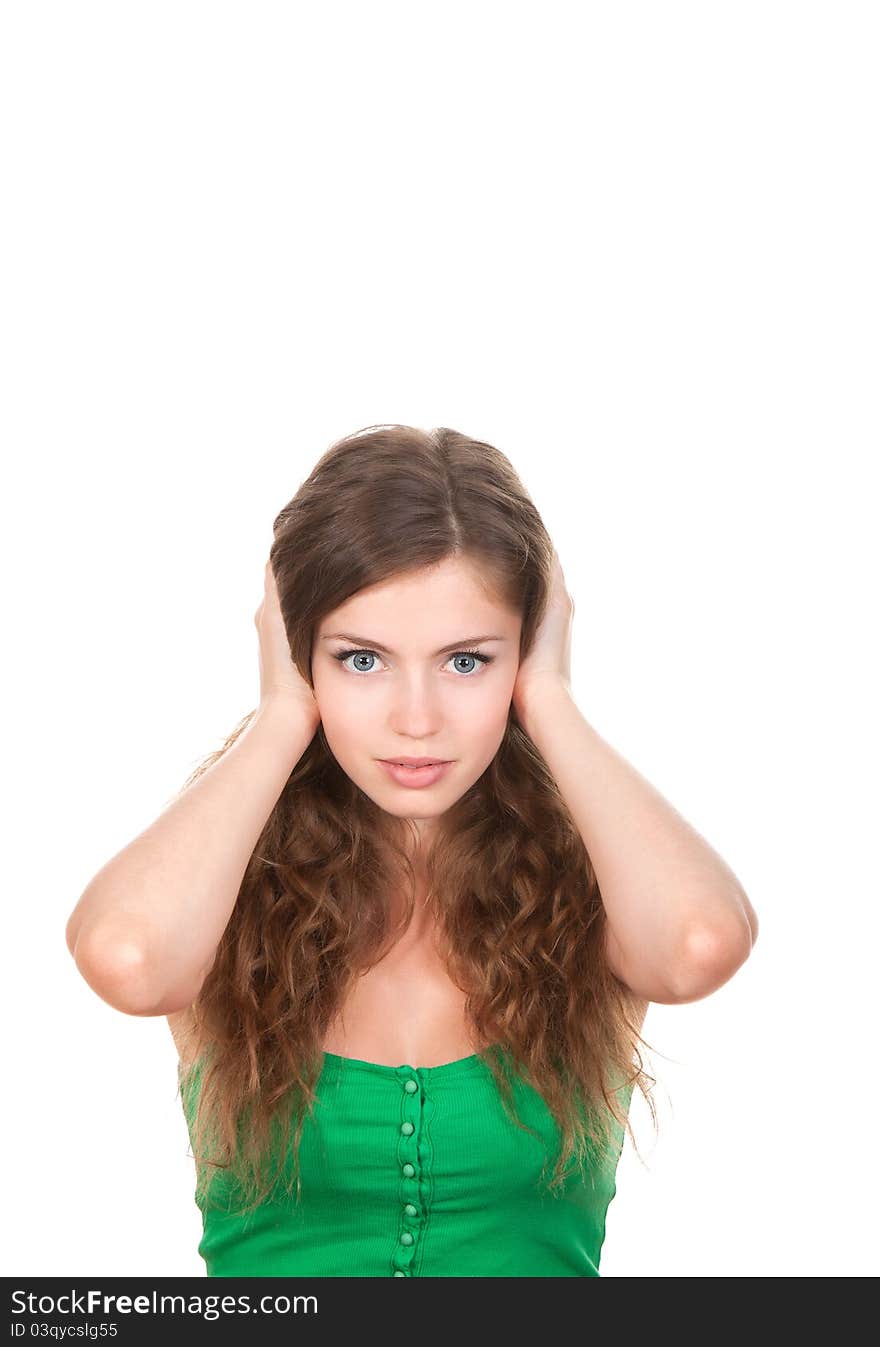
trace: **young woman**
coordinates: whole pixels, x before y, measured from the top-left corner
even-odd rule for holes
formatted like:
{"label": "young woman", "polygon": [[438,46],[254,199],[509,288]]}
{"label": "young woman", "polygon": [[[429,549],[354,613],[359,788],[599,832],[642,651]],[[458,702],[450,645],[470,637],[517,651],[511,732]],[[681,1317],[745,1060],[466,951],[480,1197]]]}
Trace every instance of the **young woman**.
{"label": "young woman", "polygon": [[548,531],[510,463],[496,448],[452,431],[384,425],[363,430],[331,446],[277,518],[259,609],[260,703],[191,777],[160,817],[95,876],[68,921],[68,944],[85,979],[108,1003],[129,1014],[167,1015],[180,1055],[179,1080],[196,1161],[204,1234],[199,1246],[210,1276],[596,1276],[634,1086],[656,1116],[638,1044],[647,1004],[694,1001],[726,982],[747,958],[757,933],[756,915],[732,871],[679,815],[585,720],[573,698],[569,666],[573,606]]}

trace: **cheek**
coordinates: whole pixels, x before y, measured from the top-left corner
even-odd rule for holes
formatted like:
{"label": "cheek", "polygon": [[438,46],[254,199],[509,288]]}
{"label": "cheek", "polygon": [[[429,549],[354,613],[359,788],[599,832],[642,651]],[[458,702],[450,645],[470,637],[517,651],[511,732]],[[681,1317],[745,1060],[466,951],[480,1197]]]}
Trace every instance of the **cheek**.
{"label": "cheek", "polygon": [[481,690],[481,696],[462,700],[454,717],[459,732],[465,734],[469,743],[482,746],[493,743],[497,746],[505,730],[508,720],[511,695],[507,690],[496,685],[491,689]]}
{"label": "cheek", "polygon": [[498,674],[481,688],[479,700],[481,711],[485,718],[493,720],[503,719],[506,715],[511,702],[515,680],[515,671],[508,670],[499,670]]}
{"label": "cheek", "polygon": [[328,743],[336,756],[345,752],[347,747],[354,748],[363,738],[367,728],[364,716],[358,713],[358,707],[330,687],[322,687],[320,681],[316,680],[315,687],[315,698],[320,715],[324,734]]}
{"label": "cheek", "polygon": [[328,740],[332,738],[345,741],[356,741],[364,735],[365,729],[364,717],[355,715],[351,708],[340,703],[339,699],[329,698],[324,706],[318,698],[319,710]]}

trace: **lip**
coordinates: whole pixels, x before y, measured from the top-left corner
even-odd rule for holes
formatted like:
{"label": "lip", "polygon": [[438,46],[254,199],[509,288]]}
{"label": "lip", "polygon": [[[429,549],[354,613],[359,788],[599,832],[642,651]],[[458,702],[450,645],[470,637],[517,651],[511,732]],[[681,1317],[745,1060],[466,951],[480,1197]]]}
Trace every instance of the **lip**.
{"label": "lip", "polygon": [[440,779],[454,764],[450,761],[427,760],[426,765],[419,766],[401,765],[396,761],[378,760],[380,764],[394,781],[403,786],[416,789],[430,786]]}
{"label": "lip", "polygon": [[395,764],[401,764],[410,767],[418,767],[441,764],[449,760],[436,759],[432,757],[415,757],[402,755],[400,759],[388,759],[379,761]]}

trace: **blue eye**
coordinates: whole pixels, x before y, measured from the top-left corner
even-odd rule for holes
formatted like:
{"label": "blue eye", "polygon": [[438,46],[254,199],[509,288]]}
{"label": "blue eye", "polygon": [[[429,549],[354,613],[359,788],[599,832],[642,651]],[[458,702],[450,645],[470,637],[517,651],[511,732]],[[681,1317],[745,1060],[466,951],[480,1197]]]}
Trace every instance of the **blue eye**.
{"label": "blue eye", "polygon": [[[463,650],[453,653],[446,662],[464,657],[481,662],[472,671],[465,671],[467,677],[473,677],[477,668],[490,664],[495,657],[483,654],[474,650]],[[335,653],[333,657],[340,662],[346,661],[354,656],[366,657],[368,659],[377,659],[378,657],[375,652],[361,649],[349,649]],[[351,672],[368,673],[373,669],[362,669],[352,669]]]}
{"label": "blue eye", "polygon": [[[369,659],[376,659],[375,653],[364,650],[351,650],[349,651],[342,651],[335,654],[334,658],[341,662],[347,660],[355,655]],[[368,672],[370,671],[361,669],[357,672]]]}

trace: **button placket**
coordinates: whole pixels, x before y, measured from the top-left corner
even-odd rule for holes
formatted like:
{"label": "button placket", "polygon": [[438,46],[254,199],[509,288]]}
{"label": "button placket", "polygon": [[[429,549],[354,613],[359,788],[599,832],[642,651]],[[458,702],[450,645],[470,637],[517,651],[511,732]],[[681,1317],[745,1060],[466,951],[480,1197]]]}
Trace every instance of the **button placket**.
{"label": "button placket", "polygon": [[401,1118],[398,1135],[398,1146],[400,1213],[397,1242],[392,1260],[393,1276],[412,1276],[411,1269],[419,1235],[419,1183],[420,1173],[418,1141],[422,1119],[422,1092],[417,1074],[412,1068],[405,1066],[398,1071],[401,1084]]}

